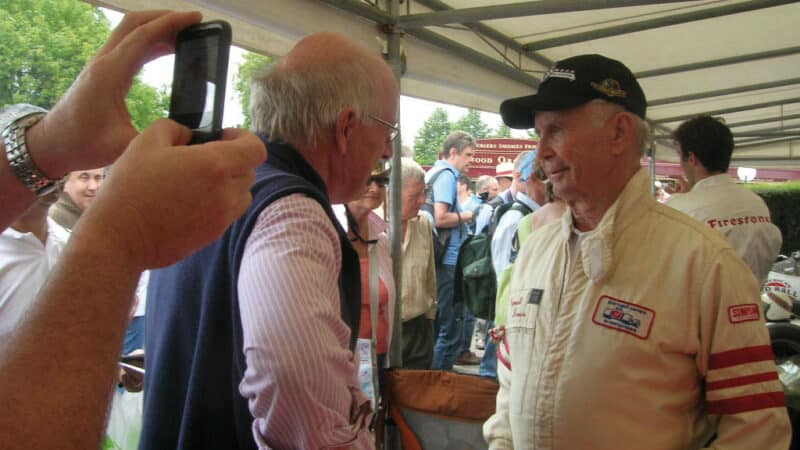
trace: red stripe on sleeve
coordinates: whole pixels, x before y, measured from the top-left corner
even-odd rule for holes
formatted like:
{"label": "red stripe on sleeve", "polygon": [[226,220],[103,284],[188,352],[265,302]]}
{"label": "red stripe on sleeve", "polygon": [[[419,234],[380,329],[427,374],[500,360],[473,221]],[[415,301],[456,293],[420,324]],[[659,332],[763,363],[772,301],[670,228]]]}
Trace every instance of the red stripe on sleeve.
{"label": "red stripe on sleeve", "polygon": [[709,370],[720,369],[737,365],[753,362],[765,361],[774,359],[771,347],[767,345],[742,348],[729,351],[711,354],[709,358]]}
{"label": "red stripe on sleeve", "polygon": [[777,380],[778,378],[777,372],[768,372],[757,374],[726,379],[707,383],[706,388],[708,391],[713,390],[739,386],[773,380]]}
{"label": "red stripe on sleeve", "polygon": [[[498,361],[500,361],[510,372],[511,368],[511,365],[509,360],[502,354],[500,346],[498,345],[496,349],[496,353]],[[504,338],[501,342],[503,346],[504,346],[507,353],[509,352],[509,349],[507,341]]]}
{"label": "red stripe on sleeve", "polygon": [[706,405],[707,413],[715,415],[728,415],[757,410],[779,407],[785,407],[785,398],[783,392],[770,392],[766,393],[756,394],[715,401],[707,401]]}

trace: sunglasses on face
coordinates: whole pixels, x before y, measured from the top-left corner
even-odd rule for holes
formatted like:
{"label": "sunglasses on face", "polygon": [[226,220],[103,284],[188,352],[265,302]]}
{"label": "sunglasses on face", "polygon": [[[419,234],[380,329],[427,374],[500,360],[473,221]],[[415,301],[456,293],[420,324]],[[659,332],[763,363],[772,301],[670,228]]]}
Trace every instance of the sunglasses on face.
{"label": "sunglasses on face", "polygon": [[367,183],[367,186],[371,185],[369,184],[375,183],[380,187],[386,187],[389,183],[389,178],[383,177],[370,177]]}

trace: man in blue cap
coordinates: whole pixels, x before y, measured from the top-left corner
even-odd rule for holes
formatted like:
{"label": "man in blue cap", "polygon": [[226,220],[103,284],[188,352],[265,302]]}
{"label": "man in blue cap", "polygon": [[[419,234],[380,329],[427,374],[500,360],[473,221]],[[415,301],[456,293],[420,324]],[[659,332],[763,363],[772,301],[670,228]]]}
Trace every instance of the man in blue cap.
{"label": "man in blue cap", "polygon": [[507,265],[512,262],[512,242],[521,218],[538,209],[545,201],[545,184],[534,175],[536,150],[520,153],[515,161],[514,176],[516,190],[515,199],[510,208],[499,219],[492,240],[492,262],[495,272],[499,276]]}
{"label": "man in blue cap", "polygon": [[[544,177],[536,177],[535,164],[536,150],[520,153],[515,160],[512,171],[513,182],[509,190],[514,192],[514,200],[510,203],[499,206],[495,212],[496,227],[491,242],[491,259],[499,287],[503,269],[513,262],[517,251],[514,247],[515,239],[520,220],[525,216],[540,208],[545,202],[545,186],[543,182]],[[480,362],[479,376],[497,379],[497,363],[495,342],[487,336],[486,350]],[[495,326],[492,320],[487,325],[489,330]]]}
{"label": "man in blue cap", "polygon": [[521,248],[512,268],[506,324],[498,353],[499,389],[495,414],[483,425],[490,449],[615,449],[624,448],[671,449],[788,449],[791,431],[767,333],[758,303],[759,288],[755,278],[724,237],[680,212],[658,203],[650,194],[651,179],[639,163],[648,141],[645,95],[630,70],[620,62],[598,55],[583,55],[562,60],[546,73],[537,94],[505,101],[500,109],[505,123],[514,128],[534,128],[540,137],[536,155],[556,192],[570,206],[562,220],[536,229]]}

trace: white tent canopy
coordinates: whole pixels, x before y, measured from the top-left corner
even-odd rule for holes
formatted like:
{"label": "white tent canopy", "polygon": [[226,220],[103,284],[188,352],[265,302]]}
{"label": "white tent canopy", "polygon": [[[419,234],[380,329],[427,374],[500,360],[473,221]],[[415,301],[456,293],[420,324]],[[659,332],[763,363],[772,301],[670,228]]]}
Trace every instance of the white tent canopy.
{"label": "white tent canopy", "polygon": [[[599,53],[622,61],[637,74],[649,101],[647,116],[655,128],[657,159],[676,160],[668,135],[683,120],[704,112],[723,117],[735,133],[737,144],[733,163],[759,167],[800,167],[800,85],[800,2],[783,0],[674,1],[664,0],[545,0],[537,1],[449,0],[394,0],[397,13],[391,14],[392,2],[348,0],[110,0],[91,3],[122,10],[155,9],[203,10],[207,19],[222,18],[233,24],[235,45],[272,56],[283,56],[299,38],[316,31],[338,31],[375,48],[386,48],[396,66],[403,60],[402,93],[415,97],[496,112],[502,99],[533,93],[542,75],[554,61],[584,53]],[[384,47],[387,42],[399,42],[403,57],[398,59],[394,44]]]}

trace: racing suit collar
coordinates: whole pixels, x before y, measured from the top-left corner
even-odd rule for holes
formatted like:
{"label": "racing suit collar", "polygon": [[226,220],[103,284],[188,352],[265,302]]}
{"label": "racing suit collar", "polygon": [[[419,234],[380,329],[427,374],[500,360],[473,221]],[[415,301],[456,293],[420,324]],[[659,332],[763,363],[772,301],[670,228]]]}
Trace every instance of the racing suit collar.
{"label": "racing suit collar", "polygon": [[[587,277],[595,284],[599,284],[614,272],[615,264],[613,251],[614,237],[622,233],[641,214],[640,210],[644,207],[648,209],[654,206],[656,202],[649,193],[650,179],[649,174],[643,169],[639,169],[630,179],[617,199],[606,212],[597,227],[586,235],[580,242],[580,253],[583,270]],[[562,237],[567,243],[573,234],[577,235],[573,222],[573,216],[571,210],[569,214],[564,214],[562,218]]]}

